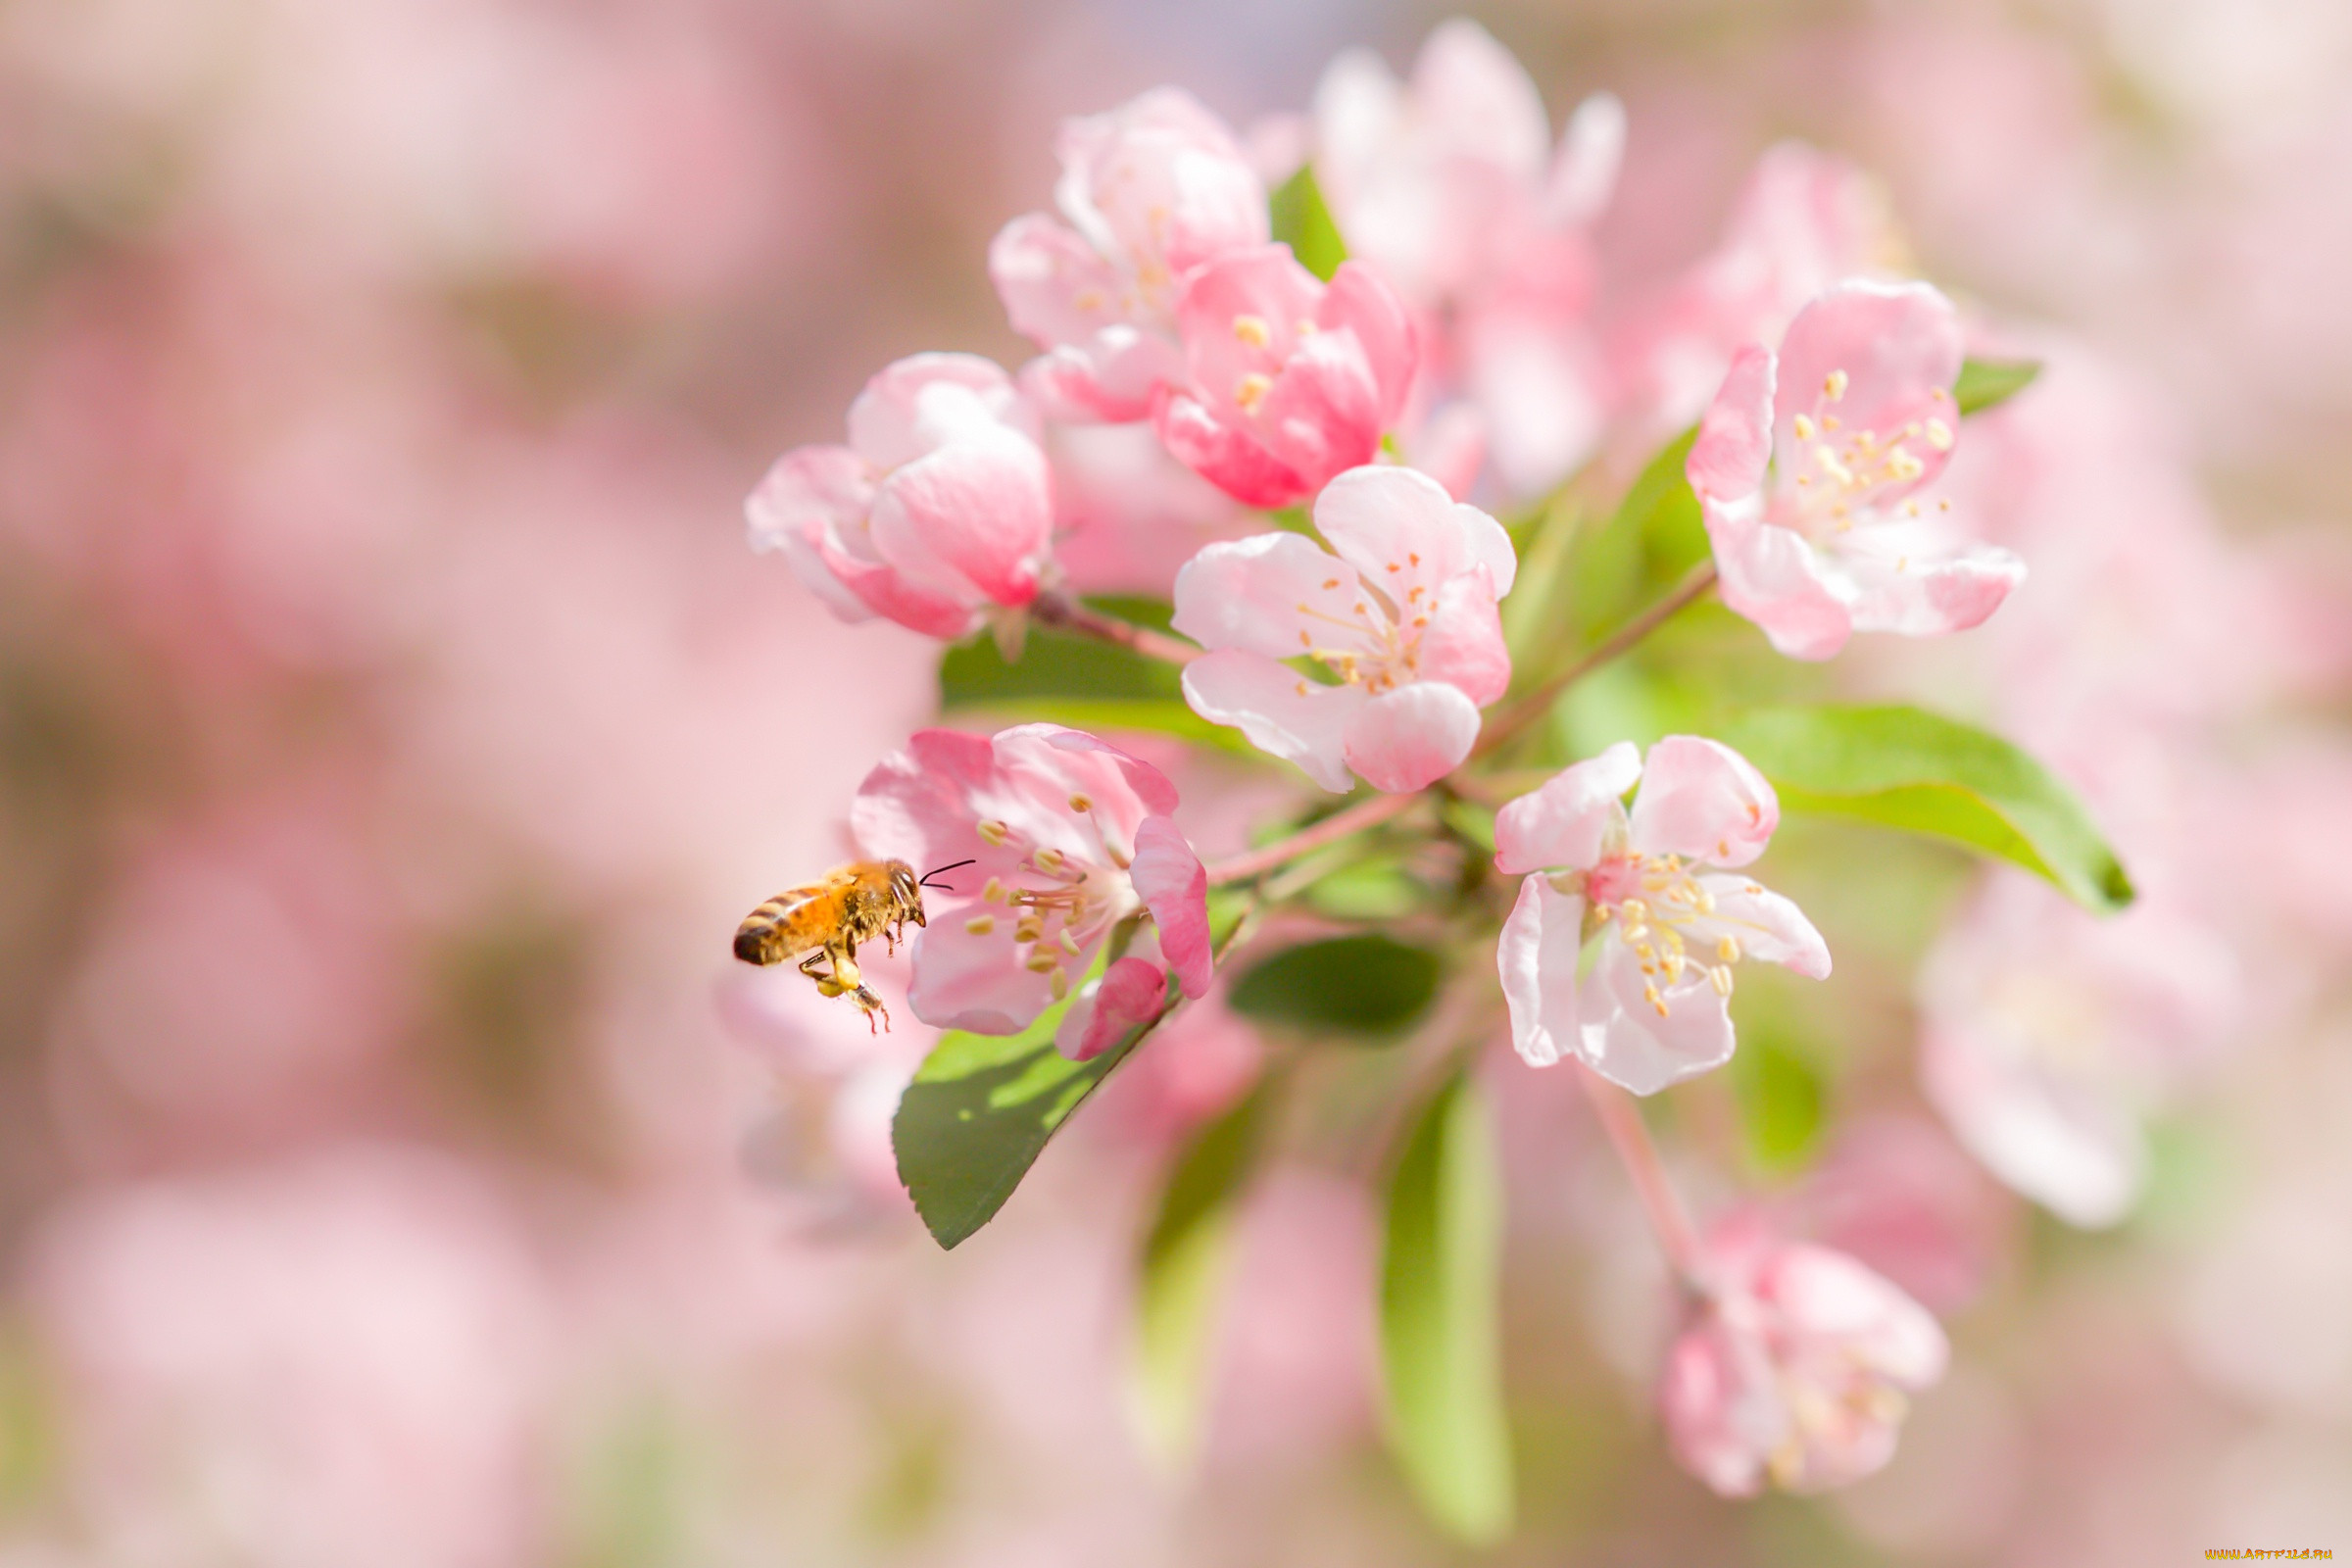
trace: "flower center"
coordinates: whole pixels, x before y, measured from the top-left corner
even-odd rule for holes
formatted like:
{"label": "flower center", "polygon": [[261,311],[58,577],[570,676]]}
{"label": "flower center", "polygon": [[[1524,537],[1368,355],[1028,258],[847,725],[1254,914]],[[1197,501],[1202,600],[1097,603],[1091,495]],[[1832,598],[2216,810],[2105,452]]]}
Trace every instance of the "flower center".
{"label": "flower center", "polygon": [[1634,953],[1644,979],[1643,999],[1661,1018],[1671,1011],[1665,992],[1682,984],[1688,971],[1701,972],[1718,995],[1728,998],[1733,992],[1733,967],[1742,956],[1737,937],[1724,933],[1709,946],[1688,928],[1714,914],[1716,901],[1679,855],[1643,856],[1622,851],[1606,856],[1590,869],[1567,876],[1562,891],[1581,891],[1588,902],[1585,935],[1589,938],[1610,929]]}
{"label": "flower center", "polygon": [[[1919,448],[1948,453],[1956,439],[1948,419],[1935,416],[1885,429],[1849,428],[1835,410],[1846,393],[1850,378],[1842,369],[1830,371],[1808,411],[1798,413],[1790,423],[1797,447],[1783,466],[1793,473],[1793,496],[1782,506],[1784,523],[1816,541],[1848,531],[1858,522],[1874,521],[1890,493],[1917,483],[1927,471]],[[1901,512],[1912,518],[1924,514],[1921,501],[1904,501]],[[1949,396],[1939,387],[1934,395],[1940,404]],[[1937,511],[1949,511],[1949,501],[1936,501]]]}
{"label": "flower center", "polygon": [[[1362,686],[1376,696],[1420,679],[1419,654],[1422,637],[1430,622],[1431,596],[1427,586],[1416,584],[1400,600],[1358,576],[1358,592],[1346,613],[1299,603],[1296,609],[1303,618],[1339,629],[1342,634],[1319,643],[1314,632],[1302,627],[1299,632],[1300,655],[1317,661],[1347,684]],[[1404,562],[1387,563],[1387,571],[1396,575],[1421,563],[1415,552]],[[1343,578],[1335,576],[1321,584],[1326,593],[1342,590]],[[1305,696],[1310,688],[1302,681],[1298,693]]]}
{"label": "flower center", "polygon": [[979,837],[993,848],[1010,848],[1020,855],[1017,883],[991,875],[980,895],[980,907],[964,919],[965,930],[975,936],[989,936],[1004,919],[1011,921],[1016,963],[1048,978],[1054,1002],[1067,997],[1071,983],[1068,968],[1112,922],[1139,906],[1124,868],[1130,857],[1121,854],[1093,812],[1093,801],[1081,793],[1068,798],[1072,813],[1088,823],[1102,846],[1103,862],[1084,862],[1054,847],[1038,845],[1003,819],[983,819],[975,825]]}

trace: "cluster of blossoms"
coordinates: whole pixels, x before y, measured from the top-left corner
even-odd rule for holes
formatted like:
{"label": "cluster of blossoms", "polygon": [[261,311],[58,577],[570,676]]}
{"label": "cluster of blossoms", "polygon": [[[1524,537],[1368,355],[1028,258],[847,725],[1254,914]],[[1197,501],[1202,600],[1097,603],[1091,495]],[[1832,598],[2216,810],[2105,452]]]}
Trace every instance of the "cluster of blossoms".
{"label": "cluster of blossoms", "polygon": [[[1591,228],[1611,198],[1626,123],[1608,97],[1579,107],[1555,146],[1527,74],[1479,28],[1453,22],[1433,34],[1407,81],[1364,54],[1333,65],[1307,121],[1242,137],[1170,88],[1063,127],[1055,213],[1018,217],[995,240],[988,265],[1011,322],[1040,352],[1014,373],[963,354],[921,354],[881,370],[850,409],[848,443],[788,453],[750,499],[751,535],[837,613],[954,641],[990,627],[1009,656],[1033,623],[1180,664],[1183,701],[1334,796],[1369,789],[1334,815],[1302,803],[1289,837],[1204,863],[1170,774],[1116,745],[1060,724],[921,732],[869,775],[852,816],[862,851],[923,867],[968,862],[913,942],[909,1006],[933,1027],[1014,1036],[1049,1016],[1060,1051],[1079,1061],[1129,1047],[1213,980],[1212,887],[1267,917],[1310,881],[1284,870],[1351,836],[1422,822],[1466,858],[1461,881],[1494,942],[1494,1012],[1520,1056],[1650,1096],[1733,1059],[1738,965],[1752,958],[1826,981],[1830,948],[1798,907],[1749,875],[1781,818],[1773,784],[1731,746],[1692,734],[1612,744],[1537,781],[1551,703],[1584,672],[1708,590],[1762,633],[1754,657],[1829,661],[1858,632],[1933,638],[1984,623],[2025,575],[1984,515],[1943,483],[1962,441],[1961,373],[1973,329],[1944,294],[1901,272],[1872,187],[1844,165],[1795,146],[1766,156],[1720,249],[1654,288],[1606,290]],[[1861,1262],[1742,1214],[1677,1253],[1691,1316],[1666,1362],[1662,1398],[1678,1455],[1719,1492],[1837,1486],[1886,1461],[1908,1392],[1938,1377],[1946,1350],[1933,1316]],[[1599,485],[1687,429],[1686,478],[1709,555],[1655,614],[1583,662],[1512,667],[1560,639],[1506,637],[1502,607],[1562,488]],[[1164,601],[1172,633],[1112,617],[1080,596],[1114,588]],[[1278,241],[1269,209],[1328,214],[1346,258],[1302,228]],[[1102,431],[1122,429],[1119,483],[1100,482]],[[1491,842],[1468,846],[1455,808],[1491,811]]]}

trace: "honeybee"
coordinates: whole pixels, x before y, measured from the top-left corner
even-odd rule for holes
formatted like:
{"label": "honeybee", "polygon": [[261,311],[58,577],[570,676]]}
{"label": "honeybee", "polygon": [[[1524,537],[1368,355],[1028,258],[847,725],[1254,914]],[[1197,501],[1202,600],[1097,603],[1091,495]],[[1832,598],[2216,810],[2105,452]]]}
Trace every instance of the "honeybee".
{"label": "honeybee", "polygon": [[868,1018],[869,1029],[890,1027],[889,1013],[880,997],[864,984],[855,956],[858,945],[882,938],[894,954],[905,924],[926,925],[921,890],[937,875],[974,861],[959,861],[917,877],[906,861],[893,859],[854,862],[831,871],[817,881],[787,890],[761,904],[740,924],[732,946],[738,959],[760,966],[801,958],[798,966],[827,998],[848,995]]}

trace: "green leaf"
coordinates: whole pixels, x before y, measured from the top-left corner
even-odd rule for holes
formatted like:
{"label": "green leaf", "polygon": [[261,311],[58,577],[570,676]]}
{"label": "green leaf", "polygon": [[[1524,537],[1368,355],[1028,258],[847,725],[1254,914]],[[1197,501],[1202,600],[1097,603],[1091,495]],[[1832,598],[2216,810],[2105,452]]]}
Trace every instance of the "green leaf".
{"label": "green leaf", "polygon": [[1328,282],[1348,257],[1347,246],[1326,204],[1310,164],[1304,165],[1269,197],[1272,238],[1289,245],[1298,262],[1318,277]]}
{"label": "green leaf", "polygon": [[1172,1468],[1189,1463],[1198,1449],[1219,1301],[1230,1271],[1234,1223],[1240,1198],[1255,1159],[1268,1093],[1266,1082],[1200,1132],[1178,1158],[1162,1191],[1158,1212],[1143,1250],[1138,1287],[1134,1382],[1137,1414],[1149,1449]]}
{"label": "green leaf", "polygon": [[1640,541],[1651,580],[1672,581],[1709,553],[1701,508],[1686,474],[1688,459],[1698,433],[1693,425],[1660,450],[1632,484],[1608,526],[1627,539]]}
{"label": "green leaf", "polygon": [[2035,380],[2043,368],[2042,362],[2034,360],[1981,360],[1972,358],[1965,361],[1952,390],[1955,405],[1960,415],[1969,416],[1996,406],[2022,391]]}
{"label": "green leaf", "polygon": [[1303,944],[1278,953],[1239,977],[1228,994],[1228,1007],[1261,1023],[1318,1033],[1337,1032],[1382,1038],[1401,1033],[1420,1020],[1435,999],[1443,967],[1438,954],[1375,933]]}
{"label": "green leaf", "polygon": [[[1121,1060],[1151,1027],[1141,1024],[1089,1062],[1071,1061],[1054,1049],[1054,1033],[1069,1004],[1054,1004],[1019,1035],[998,1037],[951,1031],[941,1037],[909,1085],[893,1121],[893,1142],[899,1173],[927,1228],[943,1248],[953,1249],[995,1216],[1069,1114]],[[1103,967],[1100,954],[1090,979]]]}
{"label": "green leaf", "polygon": [[1508,1533],[1514,1508],[1511,1447],[1503,1401],[1497,1318],[1503,1212],[1502,1188],[1493,1131],[1482,1098],[1465,1075],[1456,1075],[1431,1102],[1407,1145],[1390,1191],[1381,1291],[1381,1340],[1389,1440],[1401,1467],[1429,1513],[1449,1532],[1472,1544],[1492,1544]]}
{"label": "green leaf", "polygon": [[[1182,702],[1177,669],[1111,643],[1033,624],[1018,662],[1008,662],[986,635],[946,651],[939,671],[941,705],[944,709],[1025,706],[1048,699]],[[1092,603],[1108,612],[1164,630],[1167,608],[1150,601],[1097,600]]]}
{"label": "green leaf", "polygon": [[1734,722],[1723,738],[1763,771],[1788,808],[1863,820],[1942,838],[1978,853],[2004,858],[2050,881],[2082,906],[2102,912],[2124,907],[2135,897],[2129,876],[2077,797],[2030,755],[1994,734],[1907,706],[1828,707],[1758,710]]}
{"label": "green leaf", "polygon": [[1307,898],[1317,912],[1338,921],[1383,921],[1396,919],[1416,909],[1427,899],[1430,889],[1393,858],[1377,858],[1354,861],[1319,878],[1307,890]]}

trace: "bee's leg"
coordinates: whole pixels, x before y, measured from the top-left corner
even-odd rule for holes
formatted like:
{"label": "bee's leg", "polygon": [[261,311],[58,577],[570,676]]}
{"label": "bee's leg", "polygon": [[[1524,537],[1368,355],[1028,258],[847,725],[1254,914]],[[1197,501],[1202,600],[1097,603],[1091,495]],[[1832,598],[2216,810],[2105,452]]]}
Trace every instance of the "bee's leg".
{"label": "bee's leg", "polygon": [[889,1031],[891,1024],[889,1011],[879,996],[869,989],[860,985],[853,994],[854,1000],[868,1018],[870,1034],[876,1032],[874,1018],[879,1015],[881,1032]]}
{"label": "bee's leg", "polygon": [[831,977],[843,991],[861,989],[861,972],[855,959],[855,942],[846,939],[838,948],[829,947],[825,950],[832,959]]}

